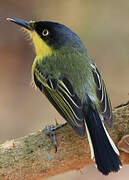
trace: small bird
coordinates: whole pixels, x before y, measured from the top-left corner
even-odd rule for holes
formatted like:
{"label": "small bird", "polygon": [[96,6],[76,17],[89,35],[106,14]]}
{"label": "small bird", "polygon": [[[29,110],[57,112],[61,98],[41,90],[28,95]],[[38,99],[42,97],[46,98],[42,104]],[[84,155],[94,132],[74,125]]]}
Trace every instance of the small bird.
{"label": "small bird", "polygon": [[107,93],[105,85],[103,80],[95,64],[92,59],[88,56],[87,51],[84,45],[78,36],[74,32],[64,25],[55,22],[43,21],[26,21],[15,18],[7,18],[7,20],[15,23],[23,27],[29,34],[33,42],[35,48],[36,56],[32,66],[32,78],[36,85],[40,90],[49,100],[66,121],[70,124],[76,133],[81,137],[85,136],[87,131],[87,134],[91,151],[91,158],[95,160],[98,169],[102,174],[107,175],[111,172],[117,172],[122,165],[119,156],[119,152],[117,148],[108,133],[104,125],[104,122],[108,127],[112,127],[113,120],[112,109],[109,97]]}

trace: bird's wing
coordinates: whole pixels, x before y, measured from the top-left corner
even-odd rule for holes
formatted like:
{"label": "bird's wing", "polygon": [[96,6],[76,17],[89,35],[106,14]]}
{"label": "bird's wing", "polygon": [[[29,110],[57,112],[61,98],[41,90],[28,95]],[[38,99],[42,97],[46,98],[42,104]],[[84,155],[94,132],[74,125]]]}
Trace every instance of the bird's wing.
{"label": "bird's wing", "polygon": [[104,82],[95,64],[92,64],[91,67],[92,67],[92,71],[94,79],[94,81],[96,85],[96,92],[99,103],[100,109],[100,114],[103,116],[104,122],[108,125],[106,126],[110,127],[112,126],[112,122],[113,118],[112,111],[111,103],[108,95],[106,89]]}
{"label": "bird's wing", "polygon": [[85,131],[84,129],[83,120],[82,105],[80,100],[78,96],[74,93],[73,88],[70,82],[64,77],[59,79],[49,78],[47,77],[46,81],[39,81],[35,74],[34,76],[34,80],[36,84],[39,88],[47,97],[57,110],[71,125],[78,134],[78,135],[83,136],[84,136]]}

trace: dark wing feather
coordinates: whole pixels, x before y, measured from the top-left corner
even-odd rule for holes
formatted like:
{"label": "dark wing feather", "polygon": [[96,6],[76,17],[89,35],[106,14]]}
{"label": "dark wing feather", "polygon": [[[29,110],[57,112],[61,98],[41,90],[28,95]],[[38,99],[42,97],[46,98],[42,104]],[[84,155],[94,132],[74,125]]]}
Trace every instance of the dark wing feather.
{"label": "dark wing feather", "polygon": [[92,71],[94,79],[96,86],[96,92],[99,102],[100,108],[100,112],[104,119],[104,121],[107,125],[108,127],[112,127],[112,122],[113,118],[112,111],[111,103],[108,95],[106,89],[104,82],[96,66],[94,65],[96,64],[92,64]]}
{"label": "dark wing feather", "polygon": [[85,132],[84,128],[83,119],[82,105],[80,100],[78,96],[74,93],[71,83],[64,77],[60,79],[48,78],[47,76],[46,82],[39,81],[35,73],[34,76],[34,80],[39,89],[46,95],[49,100],[57,110],[64,118],[64,119],[68,121],[69,123],[74,129],[78,135],[83,136],[84,136]]}

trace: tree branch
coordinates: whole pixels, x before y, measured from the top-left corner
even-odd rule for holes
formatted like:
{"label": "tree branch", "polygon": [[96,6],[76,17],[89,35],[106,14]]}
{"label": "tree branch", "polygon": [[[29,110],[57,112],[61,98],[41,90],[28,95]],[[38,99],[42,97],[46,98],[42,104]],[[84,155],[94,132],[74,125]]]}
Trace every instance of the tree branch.
{"label": "tree branch", "polygon": [[[58,150],[55,154],[55,148],[50,138],[45,134],[44,130],[40,130],[21,138],[8,141],[1,145],[0,146],[0,179],[5,180],[23,180],[21,179],[30,180],[35,180],[46,178],[55,175],[73,170],[78,170],[86,166],[94,163],[90,157],[90,151],[88,143],[87,137],[83,138],[78,137],[69,125],[68,125],[56,131],[56,136],[58,144]],[[113,139],[115,143],[121,142],[120,139],[128,135],[129,135],[129,101],[128,103],[121,105],[114,109],[113,114],[114,112],[114,124],[112,129],[108,129],[109,133]],[[123,164],[129,164],[129,154],[121,151],[120,154],[120,158]],[[121,147],[121,143],[119,143],[119,148],[123,150]]]}

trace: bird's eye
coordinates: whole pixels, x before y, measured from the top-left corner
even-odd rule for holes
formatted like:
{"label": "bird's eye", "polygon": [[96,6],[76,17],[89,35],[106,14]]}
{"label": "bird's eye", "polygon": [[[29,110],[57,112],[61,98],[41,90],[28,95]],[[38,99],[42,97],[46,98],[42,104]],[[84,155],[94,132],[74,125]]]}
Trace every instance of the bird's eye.
{"label": "bird's eye", "polygon": [[46,29],[44,29],[42,33],[43,36],[48,36],[49,35],[49,31]]}

